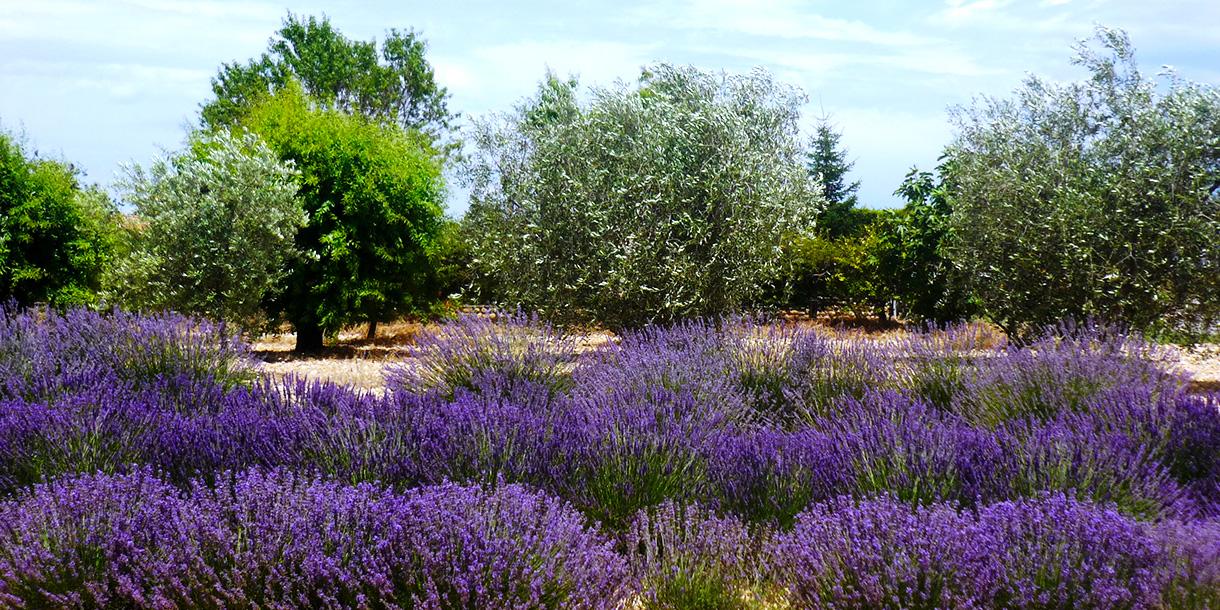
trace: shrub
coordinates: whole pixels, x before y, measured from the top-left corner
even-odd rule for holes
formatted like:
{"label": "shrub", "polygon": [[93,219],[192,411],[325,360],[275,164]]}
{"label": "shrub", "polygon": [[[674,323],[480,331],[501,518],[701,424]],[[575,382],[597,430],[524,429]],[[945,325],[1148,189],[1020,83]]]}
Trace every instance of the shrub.
{"label": "shrub", "polygon": [[1069,420],[1049,423],[1015,422],[999,434],[999,442],[1008,466],[1001,476],[1008,490],[1007,498],[1033,497],[1051,489],[1082,500],[1113,506],[1122,513],[1145,519],[1188,515],[1197,509],[1182,488],[1172,477],[1153,449],[1139,444],[1124,435],[1106,432],[1103,428]]}
{"label": "shrub", "polygon": [[[177,393],[178,398],[189,400],[192,385],[212,381],[225,389],[252,383],[256,374],[248,347],[231,334],[211,323],[175,314],[137,315],[116,310],[106,315],[78,308],[63,313],[41,310],[17,311],[3,308],[0,312],[0,391],[3,395],[40,400],[53,400],[59,395],[97,383],[110,383],[114,378],[134,389],[160,384],[163,391]],[[174,385],[181,385],[181,391],[173,390]]]}
{"label": "shrub", "polygon": [[0,598],[19,607],[285,607],[344,608],[355,606],[429,608],[615,608],[622,603],[628,568],[609,542],[587,526],[582,518],[557,500],[510,485],[494,491],[448,485],[395,494],[371,485],[346,486],[298,477],[282,471],[252,472],[222,477],[215,489],[196,485],[187,496],[171,489],[145,470],[118,477],[94,475],[39,486],[0,507]]}
{"label": "shrub", "polygon": [[[1169,582],[1166,569],[1173,570],[1149,528],[1107,508],[1073,500],[1060,494],[982,507],[976,516],[941,505],[917,508],[885,498],[861,501],[841,500],[815,506],[800,517],[794,531],[779,536],[770,551],[772,564],[788,586],[792,602],[806,608],[1006,608],[1016,610],[1160,608],[1162,589]],[[1179,590],[1187,596],[1199,592],[1188,586]]]}
{"label": "shrub", "polygon": [[1043,610],[1149,608],[1158,606],[1162,576],[1157,569],[1161,557],[1155,541],[1145,526],[1109,509],[1078,501],[1062,495],[1046,495],[1041,498],[996,504],[981,510],[976,525],[967,532],[970,548],[958,550],[969,561],[978,561],[970,579],[986,607]]}
{"label": "shrub", "polygon": [[40,485],[10,501],[0,502],[0,600],[14,608],[95,608],[222,607],[215,578],[210,578],[206,558],[209,531],[200,528],[207,521],[197,508],[184,501],[179,492],[145,470],[122,476],[97,474]]}
{"label": "shrub", "polygon": [[630,393],[620,393],[611,389],[602,402],[574,406],[557,428],[555,460],[558,466],[556,487],[561,495],[612,531],[624,530],[639,510],[670,500],[684,501],[696,499],[706,486],[706,447],[717,433],[732,429],[732,422],[716,411],[687,394],[657,389],[646,399]]}
{"label": "shrub", "polygon": [[777,595],[766,577],[762,551],[767,532],[753,530],[733,517],[719,517],[701,507],[667,503],[640,513],[632,523],[627,539],[633,552],[632,567],[640,587],[641,607],[651,610],[725,610],[762,608]]}
{"label": "shrub", "polygon": [[526,482],[541,485],[548,484],[559,459],[554,454],[554,429],[564,409],[554,403],[552,389],[544,385],[518,381],[510,382],[502,377],[490,375],[474,379],[477,390],[458,389],[452,399],[433,395],[399,394],[389,399],[389,404],[383,410],[389,415],[376,418],[375,425],[391,428],[398,419],[405,420],[406,433],[401,451],[401,462],[410,465],[409,481],[432,484],[448,481],[493,485],[500,482]]}
{"label": "shrub", "polygon": [[950,508],[941,506],[916,510],[905,504],[885,499],[857,502],[841,499],[813,507],[798,518],[796,526],[791,532],[779,536],[770,551],[772,565],[780,581],[787,584],[790,601],[798,607],[821,608],[881,608],[924,609],[973,607],[973,592],[960,567],[963,531],[968,522]]}
{"label": "shrub", "polygon": [[450,397],[459,389],[479,389],[478,378],[491,374],[501,377],[504,382],[526,382],[545,386],[557,393],[568,388],[576,357],[575,340],[537,317],[518,313],[512,314],[497,314],[494,318],[462,314],[456,320],[421,332],[416,338],[411,350],[411,362],[387,371],[387,382],[391,387],[410,392],[437,392]]}
{"label": "shrub", "polygon": [[221,390],[213,384],[199,384],[189,409],[162,387],[154,386],[135,392],[112,380],[109,384],[100,382],[51,402],[4,401],[0,419],[0,493],[68,474],[98,472],[115,473],[129,471],[133,465],[152,465],[170,482],[183,486],[196,477],[212,480],[221,471],[256,466],[291,466],[304,469],[322,468],[327,464],[308,451],[310,435],[320,419],[306,410],[280,409],[264,390]]}
{"label": "shrub", "polygon": [[1166,572],[1164,592],[1162,596],[1163,607],[1179,610],[1204,610],[1220,606],[1220,523],[1213,521],[1195,521],[1189,522],[1170,520],[1156,526],[1154,535],[1164,552],[1161,568]]}
{"label": "shrub", "polygon": [[1089,323],[1080,326],[1066,323],[1048,330],[1040,338],[1020,346],[1011,345],[989,358],[977,359],[950,408],[970,421],[984,425],[995,426],[1009,420],[1026,418],[1053,419],[1061,414],[1087,412],[1092,402],[1112,388],[1149,387],[1154,393],[1175,392],[1185,385],[1185,377],[1170,370],[1174,354],[1136,335],[1125,333],[1122,329]]}
{"label": "shrub", "polygon": [[886,495],[917,505],[941,502],[955,502],[969,505],[1009,497],[1002,468],[1005,462],[1004,449],[992,433],[969,426],[958,418],[940,412],[896,392],[870,393],[860,400],[844,399],[837,412],[814,422],[814,427],[834,440],[833,450],[851,477],[847,492],[858,497]]}
{"label": "shrub", "polygon": [[747,388],[740,385],[735,363],[728,349],[726,337],[733,322],[724,321],[720,324],[704,320],[687,320],[668,326],[651,326],[623,333],[617,342],[601,348],[587,358],[575,372],[573,394],[575,400],[603,404],[612,393],[616,399],[646,402],[679,394],[698,404],[697,408],[715,411],[736,422],[744,424],[756,419]]}
{"label": "shrub", "polygon": [[719,511],[739,517],[751,523],[765,524],[785,529],[791,526],[796,516],[814,502],[825,501],[853,489],[851,462],[845,463],[843,453],[836,448],[837,438],[812,430],[792,432],[763,429],[721,434],[708,447],[708,485],[707,500]]}

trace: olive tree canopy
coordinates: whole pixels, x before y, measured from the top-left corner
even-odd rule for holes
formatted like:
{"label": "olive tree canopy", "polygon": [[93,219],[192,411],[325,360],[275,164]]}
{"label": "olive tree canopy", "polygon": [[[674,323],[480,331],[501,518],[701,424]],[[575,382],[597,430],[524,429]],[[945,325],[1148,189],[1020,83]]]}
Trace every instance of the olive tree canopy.
{"label": "olive tree canopy", "polygon": [[1220,315],[1220,203],[1211,192],[1220,179],[1220,90],[1188,82],[1170,72],[1159,83],[1140,74],[1127,35],[1099,27],[1093,45],[1082,43],[1074,62],[1089,71],[1087,80],[1059,85],[1031,75],[1011,99],[986,99],[955,114],[959,135],[946,152],[952,169],[952,255],[988,316],[1017,335],[1066,317],[1101,317],[1142,328],[1205,329]]}
{"label": "olive tree canopy", "polygon": [[637,83],[592,88],[587,104],[580,101],[575,81],[548,76],[535,96],[510,115],[490,117],[476,124],[469,166],[473,197],[466,220],[472,240],[473,264],[502,302],[539,310],[551,318],[567,322],[599,321],[616,327],[731,311],[756,295],[778,271],[782,235],[809,231],[823,198],[805,166],[798,121],[803,95],[759,70],[739,77],[689,68],[660,65],[646,70]]}

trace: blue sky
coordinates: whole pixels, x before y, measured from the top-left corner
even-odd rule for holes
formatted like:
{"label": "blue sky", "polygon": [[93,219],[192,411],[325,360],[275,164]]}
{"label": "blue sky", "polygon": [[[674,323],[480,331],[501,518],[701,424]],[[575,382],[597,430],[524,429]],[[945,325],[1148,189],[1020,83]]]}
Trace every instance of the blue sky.
{"label": "blue sky", "polygon": [[[585,85],[634,78],[642,65],[662,61],[737,72],[759,65],[808,93],[807,124],[825,112],[843,133],[865,204],[878,207],[898,204],[891,194],[911,165],[930,167],[953,133],[945,110],[980,95],[1007,95],[1028,72],[1054,79],[1074,79],[1081,74],[1068,63],[1073,42],[1089,35],[1095,23],[1127,29],[1148,73],[1170,64],[1188,79],[1220,85],[1220,1],[962,0],[915,2],[877,1],[702,0],[654,2],[436,2],[283,2],[200,0],[0,0],[0,126],[21,132],[45,156],[65,158],[87,172],[86,181],[110,185],[122,162],[146,163],[162,150],[177,148],[210,92],[209,81],[223,61],[244,61],[262,52],[287,12],[328,15],[340,30],[352,38],[379,38],[390,27],[421,30],[440,81],[453,95],[449,106],[469,117],[508,109],[533,90],[546,69],[577,74]],[[450,212],[465,210],[464,191],[453,188]]]}

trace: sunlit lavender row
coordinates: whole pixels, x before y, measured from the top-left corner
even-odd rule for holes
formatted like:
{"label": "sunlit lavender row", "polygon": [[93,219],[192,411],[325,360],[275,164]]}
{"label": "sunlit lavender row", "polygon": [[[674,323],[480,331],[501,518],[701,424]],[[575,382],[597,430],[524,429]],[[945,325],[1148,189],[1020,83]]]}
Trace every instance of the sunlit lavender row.
{"label": "sunlit lavender row", "polygon": [[630,332],[594,349],[528,316],[469,317],[425,330],[382,394],[263,375],[243,344],[224,328],[181,317],[33,310],[0,317],[0,607],[55,608],[1220,608],[1220,395],[1191,393],[1165,350],[1112,326],[1063,324],[1020,346],[978,326],[957,326],[879,339],[745,318],[708,321]]}

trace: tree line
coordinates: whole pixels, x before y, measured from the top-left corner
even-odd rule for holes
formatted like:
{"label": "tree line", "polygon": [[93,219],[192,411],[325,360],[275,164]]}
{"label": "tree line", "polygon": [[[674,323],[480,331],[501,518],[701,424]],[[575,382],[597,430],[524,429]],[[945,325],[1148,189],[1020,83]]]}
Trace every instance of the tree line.
{"label": "tree line", "polygon": [[[434,315],[449,297],[536,311],[557,322],[619,328],[761,308],[826,309],[939,322],[984,316],[1018,337],[1065,318],[1098,317],[1180,337],[1214,332],[1220,308],[1220,89],[1171,75],[1159,80],[1141,75],[1126,34],[1103,28],[1075,50],[1084,79],[1062,85],[1031,76],[1008,98],[984,98],[949,113],[956,132],[935,168],[913,169],[895,191],[906,204],[890,211],[861,207],[849,157],[831,120],[823,117],[811,135],[800,128],[805,95],[760,70],[734,75],[660,63],[644,68],[636,81],[584,87],[575,79],[549,73],[513,110],[480,117],[461,130],[417,32],[390,30],[381,42],[349,40],[327,20],[290,14],[261,57],[221,66],[195,129],[180,150],[126,171],[117,188],[134,213],[123,215],[101,188],[83,185],[71,164],[41,157],[17,136],[0,132],[0,298],[20,303],[180,310],[252,331],[288,321],[297,333],[299,350],[314,350],[342,326],[409,315]],[[454,167],[471,192],[468,212],[459,220],[444,216],[446,167]]]}

